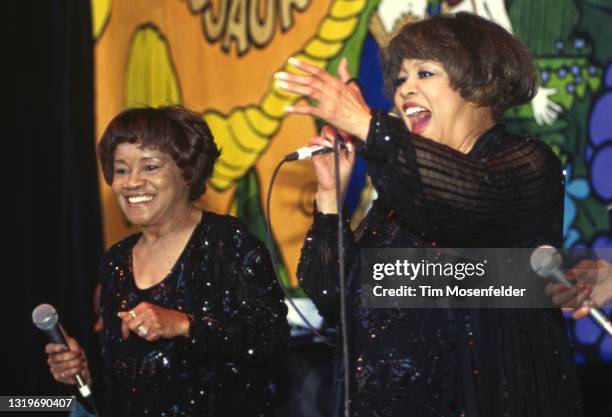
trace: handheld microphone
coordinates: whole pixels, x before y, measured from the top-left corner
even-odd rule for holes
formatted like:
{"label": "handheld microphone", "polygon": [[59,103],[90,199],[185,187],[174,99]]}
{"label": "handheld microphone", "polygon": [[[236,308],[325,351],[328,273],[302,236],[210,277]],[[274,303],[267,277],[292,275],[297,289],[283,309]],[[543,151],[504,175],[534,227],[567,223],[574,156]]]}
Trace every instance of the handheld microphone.
{"label": "handheld microphone", "polygon": [[[41,304],[34,309],[32,313],[32,319],[35,326],[46,334],[51,342],[57,344],[62,344],[68,347],[68,345],[58,325],[59,318],[56,310],[51,304]],[[91,389],[84,381],[81,375],[77,374],[76,378],[79,391],[83,397],[88,398],[91,394]]]}
{"label": "handheld microphone", "polygon": [[[568,287],[573,287],[574,283],[569,281],[565,273],[560,269],[562,261],[561,254],[553,247],[546,244],[535,249],[532,253],[530,259],[530,264],[533,271],[541,277],[550,278],[559,283]],[[589,313],[590,317],[602,328],[607,332],[609,336],[612,336],[612,325],[604,313],[599,308],[591,307]],[[590,305],[591,301],[589,296],[581,305],[586,306]]]}
{"label": "handheld microphone", "polygon": [[[286,162],[309,159],[314,156],[324,154],[331,153],[335,150],[332,146],[326,147],[328,146],[312,145],[314,146],[303,147],[292,153],[288,154],[284,157],[284,161]],[[346,149],[346,146],[341,141],[340,145],[342,149]]]}

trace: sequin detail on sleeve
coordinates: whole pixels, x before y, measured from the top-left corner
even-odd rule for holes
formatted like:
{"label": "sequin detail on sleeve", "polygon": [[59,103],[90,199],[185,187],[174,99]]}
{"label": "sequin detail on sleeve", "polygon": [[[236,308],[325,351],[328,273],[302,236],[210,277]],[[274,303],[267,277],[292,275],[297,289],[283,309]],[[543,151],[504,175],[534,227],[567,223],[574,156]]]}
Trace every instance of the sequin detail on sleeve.
{"label": "sequin detail on sleeve", "polygon": [[[467,155],[435,142],[409,133],[402,120],[377,111],[372,119],[364,157],[368,160],[368,171],[381,200],[386,206],[395,210],[403,222],[428,238],[456,247],[507,247],[518,239],[528,244],[535,236],[557,232],[559,224],[551,224],[550,220],[558,217],[562,210],[563,179],[559,160],[545,144],[531,138],[510,135],[499,125],[486,132]],[[556,241],[547,244],[557,245]]]}

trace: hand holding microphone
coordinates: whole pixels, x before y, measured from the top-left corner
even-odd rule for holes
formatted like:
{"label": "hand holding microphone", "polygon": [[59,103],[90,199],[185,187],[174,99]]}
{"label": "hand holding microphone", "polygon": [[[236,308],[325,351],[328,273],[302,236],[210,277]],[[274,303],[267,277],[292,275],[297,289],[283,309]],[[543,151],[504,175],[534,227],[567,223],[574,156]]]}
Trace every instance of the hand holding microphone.
{"label": "hand holding microphone", "polygon": [[45,346],[45,352],[49,356],[47,361],[51,373],[56,381],[66,384],[73,385],[78,385],[77,376],[81,376],[85,385],[91,385],[91,380],[86,357],[84,353],[74,338],[67,336],[66,339],[68,346],[62,344],[50,343]]}
{"label": "hand holding microphone", "polygon": [[[334,153],[323,154],[312,158],[312,162],[317,180],[317,189],[316,198],[318,211],[328,214],[337,214],[336,189],[336,181],[334,159]],[[349,136],[345,134],[346,152],[340,152],[339,158],[340,188],[343,196],[347,189],[355,159],[354,145],[348,141]],[[329,126],[324,126],[319,137],[313,137],[310,141],[311,145],[330,146],[325,143],[333,144],[336,139],[334,134],[334,130]]]}
{"label": "hand holding microphone", "polygon": [[[553,302],[558,305],[567,305],[571,298],[575,300],[573,307],[579,307],[582,312],[581,317],[583,317],[587,314],[603,329],[607,332],[609,336],[612,336],[612,324],[606,316],[604,312],[594,306],[601,300],[596,300],[591,297],[591,289],[587,286],[575,287],[574,283],[572,282],[575,278],[578,265],[570,273],[566,274],[561,270],[562,258],[560,253],[551,246],[545,245],[537,248],[533,251],[530,261],[532,269],[540,276],[552,279],[557,284],[549,284],[546,291],[553,296]],[[565,290],[561,289],[564,286]]]}
{"label": "hand holding microphone", "polygon": [[59,324],[59,320],[57,312],[54,307],[48,304],[42,304],[35,308],[32,314],[33,322],[35,326],[47,334],[51,342],[45,346],[45,352],[49,356],[47,361],[51,373],[54,379],[59,382],[70,385],[77,385],[80,393],[85,397],[89,397],[91,393],[89,386],[91,383],[91,378],[86,357],[76,340],[67,335]]}
{"label": "hand holding microphone", "polygon": [[[300,70],[305,74],[282,72],[275,74],[277,87],[292,93],[304,96],[317,101],[316,105],[288,106],[286,111],[293,114],[312,115],[324,120],[329,126],[324,127],[320,136],[310,140],[311,149],[304,149],[301,153],[310,156],[314,153],[325,153],[334,140],[333,128],[337,129],[345,142],[348,152],[342,152],[340,156],[340,172],[342,193],[346,190],[355,158],[353,138],[365,141],[369,130],[371,112],[358,86],[349,72],[347,59],[342,59],[338,66],[337,77],[316,66],[292,57],[288,63]],[[334,159],[332,154],[315,156],[312,158],[318,182],[317,197],[317,207],[320,212],[331,214],[337,213],[337,207],[335,190]],[[287,157],[296,158],[292,154]]]}
{"label": "hand holding microphone", "polygon": [[[575,286],[570,288],[564,285],[558,284],[551,284],[548,288],[550,294],[553,295],[553,302],[558,305],[568,308],[576,308],[571,316],[575,319],[580,319],[589,314],[591,305],[581,307],[581,304],[590,296],[591,303],[597,306],[603,306],[612,300],[612,264],[602,260],[583,259],[570,269],[567,273],[568,281],[577,282]],[[577,298],[578,302],[574,302]]]}
{"label": "hand holding microphone", "polygon": [[[325,141],[324,145],[313,145],[305,147],[300,148],[294,152],[286,155],[284,159],[285,162],[304,160],[310,159],[316,156],[331,153],[334,151],[333,145],[330,141]],[[341,149],[345,150],[349,149],[342,143],[340,143]]]}

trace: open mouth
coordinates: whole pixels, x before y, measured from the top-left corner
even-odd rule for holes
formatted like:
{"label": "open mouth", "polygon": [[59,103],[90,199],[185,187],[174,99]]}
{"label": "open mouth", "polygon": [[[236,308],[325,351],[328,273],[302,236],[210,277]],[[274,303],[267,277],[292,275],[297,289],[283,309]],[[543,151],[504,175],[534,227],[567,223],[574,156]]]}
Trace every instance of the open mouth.
{"label": "open mouth", "polygon": [[418,134],[422,133],[426,128],[431,118],[431,112],[423,107],[414,106],[404,107],[405,116],[406,115],[410,121],[411,129],[412,133]]}
{"label": "open mouth", "polygon": [[127,200],[129,204],[143,204],[151,201],[155,197],[152,195],[137,195],[135,196],[127,196],[126,199]]}

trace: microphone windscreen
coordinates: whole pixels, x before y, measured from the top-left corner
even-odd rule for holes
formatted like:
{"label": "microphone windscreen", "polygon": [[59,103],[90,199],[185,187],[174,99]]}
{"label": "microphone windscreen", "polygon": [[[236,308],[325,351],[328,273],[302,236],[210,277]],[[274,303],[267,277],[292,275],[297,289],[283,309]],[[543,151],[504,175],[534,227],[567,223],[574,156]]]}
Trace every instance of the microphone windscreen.
{"label": "microphone windscreen", "polygon": [[544,245],[535,249],[532,253],[530,259],[530,264],[533,271],[541,277],[550,277],[553,272],[561,266],[562,262],[561,256],[555,247]]}
{"label": "microphone windscreen", "polygon": [[35,326],[41,330],[45,331],[50,329],[57,325],[58,321],[58,315],[56,309],[52,305],[48,304],[41,304],[34,309],[32,313],[32,319]]}

